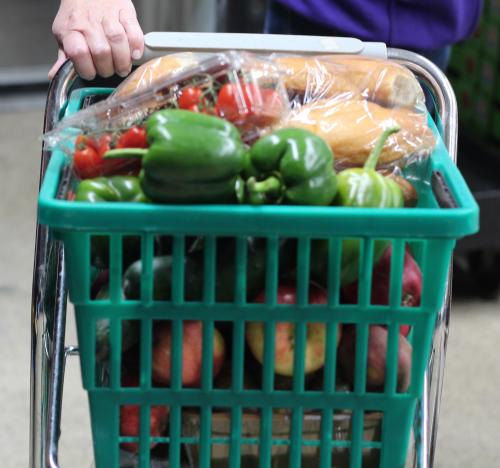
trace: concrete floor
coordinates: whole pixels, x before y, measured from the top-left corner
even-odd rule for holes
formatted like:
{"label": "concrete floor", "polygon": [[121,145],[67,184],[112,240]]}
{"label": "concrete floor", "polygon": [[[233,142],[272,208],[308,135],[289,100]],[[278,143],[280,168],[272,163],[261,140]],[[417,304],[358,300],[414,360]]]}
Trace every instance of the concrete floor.
{"label": "concrete floor", "polygon": [[[43,110],[35,99],[29,111],[0,113],[0,172],[2,176],[2,195],[0,203],[0,308],[2,312],[0,319],[0,409],[3,435],[0,439],[1,467],[12,468],[27,466],[28,462],[30,330],[30,307],[33,253],[40,150],[41,144],[38,138],[42,130]],[[494,349],[500,338],[500,302],[463,301],[454,303],[450,334],[436,464],[437,468],[490,468],[498,465],[500,430],[500,405],[498,401],[498,389],[500,385],[500,361]],[[86,398],[81,388],[78,360],[71,358],[66,373],[60,458],[61,467],[90,467],[92,460]],[[73,316],[68,314],[68,343],[76,343]]]}

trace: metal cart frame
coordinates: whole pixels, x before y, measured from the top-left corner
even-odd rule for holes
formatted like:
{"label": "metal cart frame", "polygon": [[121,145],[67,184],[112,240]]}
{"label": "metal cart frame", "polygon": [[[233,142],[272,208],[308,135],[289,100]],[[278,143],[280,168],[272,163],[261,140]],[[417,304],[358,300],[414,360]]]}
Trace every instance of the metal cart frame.
{"label": "metal cart frame", "polygon": [[[65,365],[67,357],[78,353],[78,348],[65,344],[67,290],[64,262],[64,248],[61,242],[55,239],[47,227],[37,224],[33,277],[31,321],[30,452],[30,468],[58,468],[58,446]],[[451,264],[444,302],[437,319],[431,352],[425,379],[423,396],[417,408],[413,444],[414,454],[412,466],[420,468],[432,468],[435,454],[437,433],[450,314],[451,290]],[[442,122],[442,137],[452,159],[456,163],[458,122],[456,100],[452,87],[443,72],[431,62],[417,54],[402,50],[388,48],[387,57],[406,66],[428,87],[436,103],[436,110]],[[45,113],[44,132],[51,130],[57,122],[72,89],[82,86],[83,82],[78,78],[72,65],[68,61],[60,70],[52,82],[48,94]],[[44,145],[41,158],[40,185],[43,179],[51,154]]]}

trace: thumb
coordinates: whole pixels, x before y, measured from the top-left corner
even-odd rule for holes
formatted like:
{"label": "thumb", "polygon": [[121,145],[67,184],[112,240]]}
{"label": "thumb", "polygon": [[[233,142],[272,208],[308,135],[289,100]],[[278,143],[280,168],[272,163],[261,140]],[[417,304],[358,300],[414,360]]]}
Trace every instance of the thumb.
{"label": "thumb", "polygon": [[59,69],[62,65],[67,59],[67,57],[63,49],[59,48],[58,53],[58,57],[56,61],[50,70],[48,74],[49,79],[53,79]]}

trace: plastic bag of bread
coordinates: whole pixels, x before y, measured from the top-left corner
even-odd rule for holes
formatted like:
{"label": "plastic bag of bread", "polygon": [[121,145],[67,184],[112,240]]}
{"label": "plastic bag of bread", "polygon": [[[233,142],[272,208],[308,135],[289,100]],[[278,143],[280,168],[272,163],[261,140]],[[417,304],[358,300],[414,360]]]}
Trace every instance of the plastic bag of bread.
{"label": "plastic bag of bread", "polygon": [[427,172],[425,161],[435,147],[435,137],[428,125],[424,93],[415,75],[401,64],[389,60],[352,55],[329,55],[307,56],[275,54],[271,58],[283,74],[283,82],[292,103],[292,110],[277,127],[300,127],[311,131],[324,139],[333,151],[336,171],[363,165],[384,129],[397,124],[400,128],[399,132],[390,136],[384,147],[378,163],[379,168],[401,180],[401,170],[412,164],[419,178],[425,181]]}
{"label": "plastic bag of bread", "polygon": [[146,118],[155,111],[168,108],[178,108],[211,114],[230,121],[240,130],[243,140],[249,142],[254,140],[265,130],[283,119],[289,110],[289,102],[281,77],[281,73],[273,62],[263,57],[245,53],[229,52],[209,55],[198,62],[199,55],[185,54],[159,59],[154,59],[140,67],[108,98],[61,120],[54,130],[44,135],[44,139],[49,148],[60,147],[72,156],[75,149],[75,139],[84,137],[98,142],[102,136],[111,136],[111,147],[132,127],[140,127]]}
{"label": "plastic bag of bread", "polygon": [[307,129],[323,138],[329,145],[334,155],[336,169],[341,170],[348,167],[362,166],[367,158],[384,129],[395,124],[400,127],[400,131],[390,136],[383,149],[378,164],[380,168],[397,166],[404,167],[412,160],[425,158],[431,154],[435,144],[435,136],[427,124],[427,114],[414,109],[405,107],[395,108],[387,108],[371,101],[360,99],[341,100],[334,98],[310,102],[294,110],[279,124],[279,128],[290,127],[295,127]]}
{"label": "plastic bag of bread", "polygon": [[340,101],[346,100],[363,99],[360,90],[352,83],[351,83],[345,74],[336,73],[332,66],[327,62],[315,57],[289,56],[273,55],[273,59],[283,75],[283,82],[294,108],[300,107],[301,105],[320,100],[325,99]]}
{"label": "plastic bag of bread", "polygon": [[340,54],[338,55],[307,56],[274,55],[273,60],[284,74],[284,84],[290,94],[295,98],[295,102],[302,104],[323,99],[348,100],[365,99],[387,107],[423,108],[425,101],[424,93],[418,81],[411,71],[397,63],[375,58]]}

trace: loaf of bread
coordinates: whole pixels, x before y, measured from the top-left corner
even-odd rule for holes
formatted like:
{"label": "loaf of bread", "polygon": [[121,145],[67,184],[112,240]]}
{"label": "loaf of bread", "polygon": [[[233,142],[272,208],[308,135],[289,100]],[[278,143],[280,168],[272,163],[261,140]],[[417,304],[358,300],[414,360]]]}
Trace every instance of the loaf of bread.
{"label": "loaf of bread", "polygon": [[421,86],[413,73],[401,64],[391,61],[354,55],[330,55],[320,58],[324,62],[333,65],[335,69],[347,76],[350,83],[356,86],[363,96],[367,99],[388,107],[413,107],[420,103],[424,103],[425,98]]}
{"label": "loaf of bread", "polygon": [[336,73],[331,64],[313,57],[283,56],[276,56],[275,62],[283,75],[283,80],[285,88],[289,91],[302,95],[305,103],[322,99],[333,99],[344,100],[361,99],[362,97],[356,85],[349,82],[346,74]]}
{"label": "loaf of bread", "polygon": [[400,64],[384,60],[353,55],[328,55],[316,57],[277,56],[274,61],[283,71],[285,88],[305,95],[304,102],[327,98],[367,99],[387,107],[407,107],[411,108],[424,101],[423,91],[413,73]]}
{"label": "loaf of bread", "polygon": [[141,65],[118,86],[112,96],[123,98],[138,92],[145,90],[155,82],[162,80],[171,76],[198,63],[198,60],[194,54],[190,53],[178,53],[164,56],[150,60]]}
{"label": "loaf of bread", "polygon": [[380,157],[378,167],[383,166],[411,155],[429,155],[433,148],[435,143],[434,135],[426,123],[426,115],[406,108],[388,109],[370,101],[356,100],[345,101],[329,100],[322,100],[304,105],[299,109],[289,114],[280,124],[280,128],[287,127],[297,127],[307,129],[323,138],[329,145],[333,151],[336,163],[343,167],[361,166],[366,160],[382,132],[387,126],[397,124],[402,129],[389,137]]}

